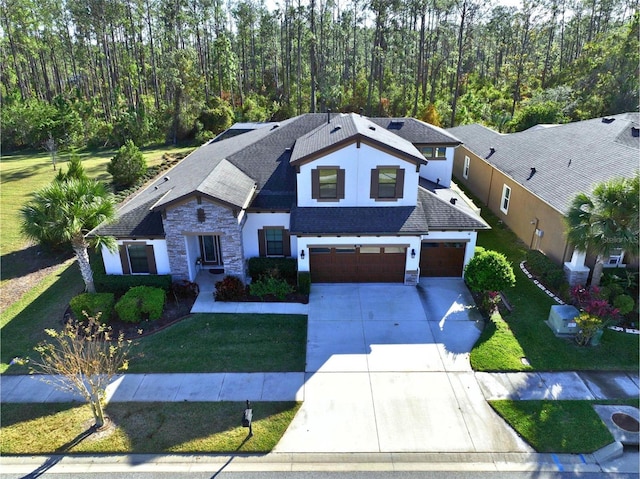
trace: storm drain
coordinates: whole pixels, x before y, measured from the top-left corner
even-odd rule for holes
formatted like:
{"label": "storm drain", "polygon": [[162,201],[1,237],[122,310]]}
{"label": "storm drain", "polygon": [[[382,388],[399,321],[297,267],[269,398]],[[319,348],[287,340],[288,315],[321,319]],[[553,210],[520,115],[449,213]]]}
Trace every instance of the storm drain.
{"label": "storm drain", "polygon": [[634,407],[625,405],[593,405],[594,409],[613,436],[615,441],[619,442],[626,446],[629,445],[636,446],[640,445],[640,410]]}
{"label": "storm drain", "polygon": [[640,430],[640,422],[626,413],[616,412],[611,417],[614,424],[625,431],[638,433]]}

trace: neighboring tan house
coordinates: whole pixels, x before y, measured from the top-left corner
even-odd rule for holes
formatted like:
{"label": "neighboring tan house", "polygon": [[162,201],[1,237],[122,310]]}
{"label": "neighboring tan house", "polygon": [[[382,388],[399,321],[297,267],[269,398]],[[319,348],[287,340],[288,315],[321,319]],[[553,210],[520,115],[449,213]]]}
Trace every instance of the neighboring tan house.
{"label": "neighboring tan house", "polygon": [[116,237],[120,253],[101,252],[107,274],[170,274],[176,279],[194,280],[201,269],[213,269],[246,280],[246,260],[252,256],[297,257],[298,271],[310,271],[312,282],[397,282],[416,285],[420,276],[462,276],[464,267],[474,253],[477,231],[489,228],[472,206],[451,187],[454,150],[461,142],[445,131],[414,119],[370,119],[354,114],[306,114],[282,122],[235,127],[200,147],[121,207],[118,222],[98,228],[97,233]]}
{"label": "neighboring tan house", "polygon": [[[456,127],[446,130],[462,141],[464,145],[455,150],[454,177],[486,205],[530,248],[539,250],[559,264],[565,263],[565,270],[572,283],[585,281],[590,269],[584,265],[584,255],[574,254],[573,247],[566,241],[564,218],[575,195],[580,192],[589,194],[596,184],[617,177],[631,177],[638,171],[640,155],[639,140],[640,113],[628,113],[618,115],[559,125],[540,125],[519,133],[501,134],[478,124]],[[604,264],[611,267],[623,265],[624,251],[617,251]],[[587,264],[592,266],[595,258],[587,258]]]}

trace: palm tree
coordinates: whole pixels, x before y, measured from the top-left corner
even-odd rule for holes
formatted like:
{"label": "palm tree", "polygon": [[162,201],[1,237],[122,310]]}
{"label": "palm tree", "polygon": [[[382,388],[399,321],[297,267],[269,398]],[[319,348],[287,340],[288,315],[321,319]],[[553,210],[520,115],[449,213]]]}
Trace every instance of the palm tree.
{"label": "palm tree", "polygon": [[90,240],[84,236],[100,224],[114,221],[116,214],[116,208],[111,196],[102,183],[86,178],[70,178],[62,181],[56,181],[36,192],[30,202],[21,208],[21,229],[23,234],[30,239],[42,244],[65,244],[70,243],[78,262],[87,292],[95,292],[92,271],[89,262],[88,248],[103,245],[113,252],[118,247],[113,237],[94,236]]}
{"label": "palm tree", "polygon": [[616,250],[620,249],[630,256],[637,255],[639,247],[639,175],[637,174],[632,178],[618,178],[596,185],[591,195],[579,192],[572,201],[566,219],[566,233],[568,241],[578,250],[592,253],[596,255],[596,259],[591,284],[599,285],[603,269],[603,259],[608,257]]}

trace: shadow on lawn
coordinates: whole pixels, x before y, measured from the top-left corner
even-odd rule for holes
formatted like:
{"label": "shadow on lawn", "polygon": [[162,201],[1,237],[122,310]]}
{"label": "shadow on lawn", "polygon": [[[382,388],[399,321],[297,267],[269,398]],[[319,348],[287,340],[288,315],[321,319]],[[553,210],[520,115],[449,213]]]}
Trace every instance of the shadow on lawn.
{"label": "shadow on lawn", "polygon": [[[84,285],[76,264],[72,263],[55,273],[57,277],[54,282],[13,317],[2,327],[0,338],[0,357],[3,364],[11,364],[12,358],[17,357],[23,358],[34,354],[33,348],[40,341],[47,338],[44,329],[49,328],[60,329],[63,323],[63,316],[69,302],[72,297],[82,291]],[[10,366],[5,372],[11,374],[28,374],[28,366],[17,363]]]}
{"label": "shadow on lawn", "polygon": [[22,478],[24,479],[31,479],[40,477],[61,461],[66,453],[70,451],[74,447],[93,434],[98,430],[95,425],[84,431],[68,442],[56,449],[53,455],[47,459],[44,463],[35,470]]}

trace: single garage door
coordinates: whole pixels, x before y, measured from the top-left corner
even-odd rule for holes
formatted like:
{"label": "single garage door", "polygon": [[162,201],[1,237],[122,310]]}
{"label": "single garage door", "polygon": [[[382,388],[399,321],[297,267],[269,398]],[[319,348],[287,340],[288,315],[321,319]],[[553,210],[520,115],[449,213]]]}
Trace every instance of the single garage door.
{"label": "single garage door", "polygon": [[400,282],[404,282],[406,247],[368,247],[309,247],[311,279],[313,283]]}
{"label": "single garage door", "polygon": [[420,267],[420,276],[431,277],[461,277],[463,272],[464,259],[466,243],[462,242],[423,242],[421,246]]}

